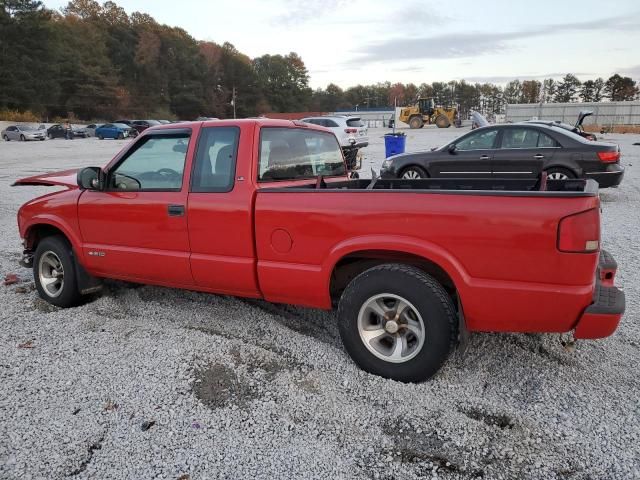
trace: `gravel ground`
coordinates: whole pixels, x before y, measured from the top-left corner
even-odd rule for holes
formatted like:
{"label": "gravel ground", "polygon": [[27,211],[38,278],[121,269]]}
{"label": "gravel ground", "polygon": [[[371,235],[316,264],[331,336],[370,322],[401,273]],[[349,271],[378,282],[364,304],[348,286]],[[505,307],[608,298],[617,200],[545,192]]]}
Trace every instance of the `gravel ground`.
{"label": "gravel ground", "polygon": [[[341,348],[334,316],[324,312],[161,288],[110,282],[104,292],[77,309],[59,310],[36,298],[31,272],[16,266],[21,251],[14,217],[20,203],[52,189],[8,186],[17,178],[46,171],[106,163],[127,141],[83,140],[0,144],[0,274],[19,273],[20,283],[0,288],[0,478],[158,478],[177,479],[226,478],[288,478],[597,479],[640,479],[640,414],[638,368],[640,336],[638,324],[640,273],[640,145],[640,135],[610,135],[606,138],[620,143],[627,172],[621,188],[601,192],[603,212],[603,244],[619,261],[618,281],[627,291],[627,312],[617,333],[607,340],[578,342],[574,353],[563,349],[558,335],[474,334],[464,356],[456,353],[432,382],[410,386],[372,376],[357,369]],[[460,134],[461,130],[425,129],[408,134],[408,151],[439,145]],[[372,144],[366,151],[363,176],[383,159],[382,130],[371,130]]]}

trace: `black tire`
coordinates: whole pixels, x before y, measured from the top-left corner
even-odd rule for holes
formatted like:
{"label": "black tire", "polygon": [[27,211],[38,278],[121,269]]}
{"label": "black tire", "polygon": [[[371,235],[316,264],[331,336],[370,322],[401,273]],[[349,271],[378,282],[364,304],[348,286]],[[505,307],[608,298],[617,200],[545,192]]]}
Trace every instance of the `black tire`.
{"label": "black tire", "polygon": [[54,138],[53,134],[49,133],[47,134],[49,135],[47,135],[50,140],[53,140]]}
{"label": "black tire", "polygon": [[104,138],[102,134],[99,134],[98,137],[99,140],[104,140]]}
{"label": "black tire", "polygon": [[20,141],[22,141],[22,142],[26,141],[26,139],[24,135],[20,135]]}
{"label": "black tire", "polygon": [[405,175],[407,175],[407,179],[415,179],[428,178],[427,172],[422,168],[418,166],[409,166],[401,171],[400,178],[405,178]]}
{"label": "black tire", "polygon": [[8,136],[7,135],[3,135],[5,136],[3,137],[5,141],[9,142],[10,140]]}
{"label": "black tire", "polygon": [[446,128],[450,127],[451,124],[448,117],[443,114],[441,114],[436,118],[435,123],[438,128]]}
{"label": "black tire", "polygon": [[564,179],[562,178],[552,178],[552,176],[557,175],[563,175],[567,177],[567,179],[573,179],[578,177],[575,173],[568,169],[560,167],[552,167],[545,170],[547,174],[549,180],[553,180]]}
{"label": "black tire", "polygon": [[423,119],[418,116],[413,116],[409,121],[409,125],[411,129],[415,129],[422,128],[424,125]]}
{"label": "black tire", "polygon": [[119,132],[117,137],[119,140],[123,140],[124,138],[124,134],[121,132]]}
{"label": "black tire", "polygon": [[[359,367],[372,374],[404,382],[420,382],[429,379],[440,369],[457,343],[458,335],[458,321],[456,312],[449,296],[442,286],[431,276],[414,267],[401,264],[384,264],[372,268],[357,276],[347,287],[341,297],[338,309],[339,330],[345,349]],[[374,297],[381,294],[397,295],[407,301],[415,308],[422,318],[424,326],[424,342],[419,350],[409,359],[400,363],[393,363],[380,358],[372,353],[362,340],[358,326],[360,312],[364,305]]]}
{"label": "black tire", "polygon": [[[50,236],[44,238],[37,246],[34,256],[33,270],[35,283],[38,292],[41,298],[49,303],[61,307],[71,307],[77,305],[80,301],[82,297],[78,290],[74,259],[72,248],[66,239],[61,236]],[[40,274],[40,270],[47,267],[41,260],[43,255],[53,253],[59,260],[62,265],[63,277],[63,281],[60,293],[54,296],[45,288],[41,281]]]}

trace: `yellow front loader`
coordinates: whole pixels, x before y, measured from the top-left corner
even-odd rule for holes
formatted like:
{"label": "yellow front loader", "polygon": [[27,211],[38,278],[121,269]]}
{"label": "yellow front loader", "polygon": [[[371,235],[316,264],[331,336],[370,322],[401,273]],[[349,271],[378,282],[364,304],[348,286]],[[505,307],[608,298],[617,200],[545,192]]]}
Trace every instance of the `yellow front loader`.
{"label": "yellow front loader", "polygon": [[399,121],[409,124],[411,129],[421,128],[426,124],[434,124],[439,128],[446,128],[455,123],[458,113],[456,107],[447,107],[435,106],[434,98],[420,98],[415,105],[408,107],[401,108]]}

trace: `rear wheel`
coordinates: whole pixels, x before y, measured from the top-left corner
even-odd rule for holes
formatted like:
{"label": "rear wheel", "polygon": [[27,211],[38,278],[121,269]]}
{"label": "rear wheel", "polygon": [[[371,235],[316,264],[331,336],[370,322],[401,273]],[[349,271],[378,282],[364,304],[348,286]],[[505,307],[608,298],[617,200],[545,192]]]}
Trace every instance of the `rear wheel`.
{"label": "rear wheel", "polygon": [[409,125],[411,129],[415,129],[422,128],[424,124],[423,120],[419,116],[415,116],[410,119],[409,124]]}
{"label": "rear wheel", "polygon": [[458,332],[457,316],[450,298],[441,285],[433,278],[417,268],[400,264],[384,264],[370,269],[359,275],[347,286],[340,300],[338,312],[340,334],[346,350],[358,366],[369,373],[405,382],[420,382],[432,377],[441,367],[456,343]]}
{"label": "rear wheel", "polygon": [[441,115],[438,115],[435,121],[436,126],[439,128],[447,128],[450,126],[450,122],[447,116],[443,114],[439,114]]}
{"label": "rear wheel", "polygon": [[547,178],[550,180],[565,180],[569,179],[576,178],[576,175],[571,171],[567,169],[559,167],[553,167],[546,170],[547,174]]}
{"label": "rear wheel", "polygon": [[410,180],[415,179],[428,178],[428,175],[425,170],[420,167],[416,166],[410,166],[402,171],[400,178],[404,179],[408,179]]}
{"label": "rear wheel", "polygon": [[36,287],[41,298],[54,305],[61,307],[70,307],[78,304],[81,298],[77,285],[74,261],[71,247],[65,238],[60,236],[51,236],[43,239],[38,245],[35,252],[33,267]]}

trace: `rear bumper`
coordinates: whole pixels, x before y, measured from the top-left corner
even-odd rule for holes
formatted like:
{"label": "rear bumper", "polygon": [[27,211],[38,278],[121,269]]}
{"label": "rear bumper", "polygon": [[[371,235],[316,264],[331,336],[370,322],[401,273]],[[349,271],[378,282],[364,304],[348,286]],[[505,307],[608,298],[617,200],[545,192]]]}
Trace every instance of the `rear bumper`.
{"label": "rear bumper", "polygon": [[596,286],[594,290],[593,303],[585,309],[577,323],[574,333],[575,339],[595,339],[610,336],[616,329],[625,310],[625,297],[624,292],[613,285],[613,281],[617,265],[612,256],[607,252],[603,250],[600,255],[600,260],[596,278]]}
{"label": "rear bumper", "polygon": [[598,183],[600,188],[614,187],[620,184],[623,178],[624,174],[624,167],[618,164],[612,164],[608,166],[606,170],[601,172],[585,172],[586,178],[590,178],[596,180]]}

